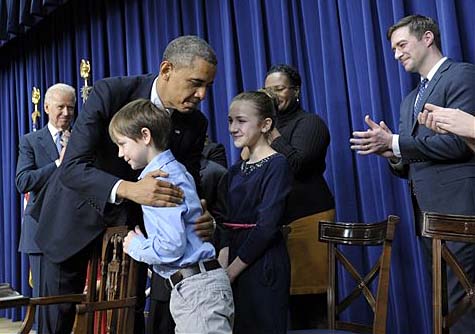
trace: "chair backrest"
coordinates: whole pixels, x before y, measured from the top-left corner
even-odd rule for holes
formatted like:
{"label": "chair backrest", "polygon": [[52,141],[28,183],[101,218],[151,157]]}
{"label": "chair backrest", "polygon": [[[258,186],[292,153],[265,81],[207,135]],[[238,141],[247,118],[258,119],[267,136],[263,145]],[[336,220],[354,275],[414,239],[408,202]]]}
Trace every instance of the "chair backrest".
{"label": "chair backrest", "polygon": [[[328,315],[329,329],[347,330],[362,333],[384,334],[386,330],[387,306],[389,285],[391,250],[396,226],[399,222],[399,217],[390,215],[384,222],[367,224],[361,223],[350,223],[321,221],[319,227],[319,241],[328,243],[329,271],[329,285],[327,293],[328,303]],[[363,277],[345,256],[342,251],[338,249],[337,245],[368,246],[382,245],[382,252],[377,262],[369,272]],[[362,293],[374,313],[373,326],[341,321],[339,316],[350,304],[358,298]],[[355,287],[351,293],[340,301],[338,297],[336,263],[341,263],[343,267],[357,282]],[[370,284],[379,273],[379,276],[376,299],[370,289]]]}
{"label": "chair backrest", "polygon": [[[446,245],[446,241],[454,241],[470,243],[475,243],[475,216],[466,216],[460,215],[442,214],[430,212],[424,212],[423,217],[422,236],[433,239],[432,244],[432,252],[433,268],[432,272],[433,286],[433,311],[434,333],[438,334],[443,333],[448,333],[450,328],[470,307],[475,307],[475,300],[474,296],[475,286],[475,282],[471,282],[469,277],[457,260],[454,255]],[[465,291],[465,297],[455,306],[451,312],[448,311],[447,295],[446,268],[447,264],[450,267],[458,278]]]}
{"label": "chair backrest", "polygon": [[[22,305],[28,304],[27,313],[19,333],[29,333],[33,325],[37,306],[65,303],[76,304],[77,314],[73,333],[77,334],[96,333],[133,333],[134,326],[136,298],[136,277],[138,269],[138,264],[123,252],[123,241],[128,232],[127,226],[107,228],[100,243],[96,247],[89,262],[89,277],[85,294],[77,294],[42,297],[26,299]],[[101,273],[98,279],[98,268]]]}
{"label": "chair backrest", "polygon": [[[134,317],[136,301],[136,278],[138,267],[136,262],[123,252],[123,241],[128,232],[127,226],[108,227],[103,235],[101,248],[97,248],[91,259],[89,276],[85,301],[77,305],[77,315],[74,333],[132,333],[134,326]],[[100,270],[100,278],[96,280],[98,269]]]}

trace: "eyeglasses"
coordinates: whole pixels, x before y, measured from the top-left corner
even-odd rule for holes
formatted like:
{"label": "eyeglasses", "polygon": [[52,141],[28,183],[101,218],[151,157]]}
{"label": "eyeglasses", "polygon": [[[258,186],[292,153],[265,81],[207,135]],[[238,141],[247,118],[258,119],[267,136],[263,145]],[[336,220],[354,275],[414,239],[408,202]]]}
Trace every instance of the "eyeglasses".
{"label": "eyeglasses", "polygon": [[269,91],[273,93],[280,93],[287,89],[293,89],[296,87],[294,86],[288,86],[280,85],[282,86],[277,86],[265,87],[264,89]]}

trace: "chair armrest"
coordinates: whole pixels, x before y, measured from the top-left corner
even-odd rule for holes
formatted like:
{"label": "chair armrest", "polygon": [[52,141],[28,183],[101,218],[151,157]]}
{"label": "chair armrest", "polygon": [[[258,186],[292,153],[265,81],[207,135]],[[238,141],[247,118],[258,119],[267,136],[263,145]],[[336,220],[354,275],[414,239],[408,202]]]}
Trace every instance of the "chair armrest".
{"label": "chair armrest", "polygon": [[80,303],[84,301],[85,301],[86,295],[84,294],[69,294],[67,295],[62,295],[43,297],[30,298],[30,305],[49,305],[53,304],[70,303]]}
{"label": "chair armrest", "polygon": [[27,309],[27,313],[20,329],[18,333],[24,334],[28,334],[32,329],[35,317],[36,309],[36,305],[48,305],[66,303],[70,303],[77,304],[85,301],[86,294],[71,294],[67,295],[63,295],[43,297],[30,298]]}
{"label": "chair armrest", "polygon": [[137,297],[130,297],[125,299],[119,300],[106,301],[94,302],[87,302],[81,303],[76,306],[77,312],[78,314],[89,313],[97,311],[114,309],[129,308],[135,307]]}

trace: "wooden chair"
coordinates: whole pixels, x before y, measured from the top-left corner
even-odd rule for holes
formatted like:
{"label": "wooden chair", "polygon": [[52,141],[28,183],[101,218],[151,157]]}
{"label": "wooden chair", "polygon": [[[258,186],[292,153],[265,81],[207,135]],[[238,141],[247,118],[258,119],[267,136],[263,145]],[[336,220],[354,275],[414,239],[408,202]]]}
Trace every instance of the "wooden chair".
{"label": "wooden chair", "polygon": [[[369,224],[320,221],[319,230],[319,241],[328,243],[329,277],[329,286],[327,290],[328,314],[328,324],[329,330],[304,330],[290,331],[289,333],[311,334],[335,333],[363,333],[384,334],[386,330],[387,306],[389,285],[391,250],[396,226],[400,219],[396,216],[390,216],[383,222]],[[338,247],[338,245],[363,246],[373,246],[382,245],[382,252],[377,262],[369,272],[363,277]],[[372,326],[342,321],[338,317],[362,293],[374,313]],[[341,263],[343,268],[354,278],[357,283],[353,291],[340,301],[338,299],[336,262]],[[376,299],[370,289],[370,284],[375,278],[379,274]]]}
{"label": "wooden chair", "polygon": [[30,298],[28,302],[25,306],[27,306],[27,313],[20,329],[19,333],[24,334],[29,334],[33,326],[35,317],[36,311],[37,306],[42,306],[55,304],[68,303],[82,303],[85,299],[85,294],[71,294],[69,295],[54,296],[44,297],[40,297]]}
{"label": "wooden chair", "polygon": [[[17,291],[12,290],[12,298],[8,297],[0,298],[0,309],[13,308],[23,307],[27,307],[27,313],[25,318],[20,329],[19,333],[24,334],[29,334],[33,326],[36,311],[36,307],[40,305],[45,305],[65,303],[79,303],[85,300],[85,295],[81,294],[58,296],[33,298],[27,297],[20,295]],[[18,293],[18,296],[13,295]]]}
{"label": "wooden chair", "polygon": [[[441,214],[430,212],[423,212],[423,220],[422,235],[432,239],[432,257],[433,264],[432,269],[433,291],[433,310],[434,334],[449,333],[449,330],[466,311],[471,307],[475,307],[475,282],[471,282],[469,278],[451,251],[446,245],[446,241],[454,241],[470,243],[475,243],[475,216],[465,216],[459,215]],[[455,306],[450,313],[448,309],[446,277],[447,264],[458,278],[465,291],[465,297]]]}
{"label": "wooden chair", "polygon": [[[90,272],[85,294],[30,298],[27,313],[20,333],[29,333],[33,324],[36,309],[36,305],[48,305],[62,303],[75,303],[77,312],[74,329],[74,333],[133,333],[134,323],[134,311],[136,303],[136,287],[137,263],[122,251],[122,243],[128,231],[126,226],[107,228],[103,236],[101,245],[97,247],[90,261]],[[96,280],[98,269],[100,267],[100,279]]]}

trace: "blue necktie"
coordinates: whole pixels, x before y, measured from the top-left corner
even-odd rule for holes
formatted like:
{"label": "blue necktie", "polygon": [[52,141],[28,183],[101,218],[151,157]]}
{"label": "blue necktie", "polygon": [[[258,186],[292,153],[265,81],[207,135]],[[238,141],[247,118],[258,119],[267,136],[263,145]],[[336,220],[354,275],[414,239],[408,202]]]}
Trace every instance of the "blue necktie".
{"label": "blue necktie", "polygon": [[61,141],[62,133],[63,132],[59,131],[56,136],[55,143],[58,153],[60,153],[62,148]]}
{"label": "blue necktie", "polygon": [[422,101],[423,100],[423,96],[426,89],[426,85],[428,81],[428,79],[423,79],[420,83],[418,87],[418,92],[416,97],[416,101],[414,105],[413,116],[413,121],[416,121],[417,119],[418,114],[420,110]]}

